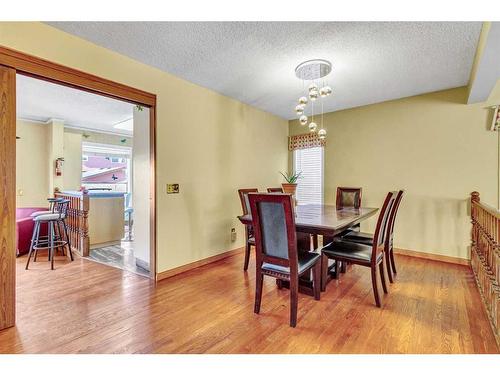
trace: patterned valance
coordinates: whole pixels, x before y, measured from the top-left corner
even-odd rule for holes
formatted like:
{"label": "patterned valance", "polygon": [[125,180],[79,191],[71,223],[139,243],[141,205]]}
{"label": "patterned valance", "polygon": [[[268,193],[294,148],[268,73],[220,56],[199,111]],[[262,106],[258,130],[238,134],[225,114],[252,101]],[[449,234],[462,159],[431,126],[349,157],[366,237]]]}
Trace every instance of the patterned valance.
{"label": "patterned valance", "polygon": [[316,133],[309,133],[305,134],[295,135],[289,137],[289,151],[300,149],[304,149],[316,147],[324,147],[326,143],[326,139],[320,139]]}

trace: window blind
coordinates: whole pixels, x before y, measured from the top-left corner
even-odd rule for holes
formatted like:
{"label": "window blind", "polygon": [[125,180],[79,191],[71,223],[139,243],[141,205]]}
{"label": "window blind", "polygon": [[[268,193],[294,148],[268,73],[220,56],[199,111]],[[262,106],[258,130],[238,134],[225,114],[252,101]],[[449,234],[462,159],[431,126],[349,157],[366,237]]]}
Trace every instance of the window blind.
{"label": "window blind", "polygon": [[296,196],[297,202],[299,204],[323,204],[323,147],[311,147],[313,148],[299,149],[294,150],[294,172],[302,172],[301,178],[298,181]]}

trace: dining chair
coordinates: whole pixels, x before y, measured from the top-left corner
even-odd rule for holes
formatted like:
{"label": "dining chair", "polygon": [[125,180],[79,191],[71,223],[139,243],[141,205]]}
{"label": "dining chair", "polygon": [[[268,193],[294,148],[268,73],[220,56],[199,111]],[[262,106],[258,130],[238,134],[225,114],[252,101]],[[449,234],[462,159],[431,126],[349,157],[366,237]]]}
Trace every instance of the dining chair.
{"label": "dining chair", "polygon": [[254,311],[257,315],[260,311],[262,295],[263,277],[270,276],[280,280],[289,282],[290,290],[290,326],[295,328],[297,321],[299,277],[312,269],[313,273],[313,289],[315,301],[320,299],[321,277],[321,256],[318,252],[298,251],[294,209],[291,194],[261,194],[249,193],[249,200],[252,217],[256,248],[256,289]]}
{"label": "dining chair", "polygon": [[[393,251],[393,245],[394,227],[396,216],[405,190],[399,190],[397,194],[389,216],[385,241],[385,247],[384,251],[386,260],[388,277],[390,282],[394,283],[393,274],[397,274]],[[371,246],[373,242],[374,235],[370,233],[352,231],[342,237],[343,240],[365,244]]]}
{"label": "dining chair", "polygon": [[[252,225],[245,225],[245,249],[244,272],[248,269],[249,260],[250,256],[251,246],[255,246],[255,241],[253,233]],[[243,215],[246,215],[250,213],[250,210],[248,198],[248,194],[258,192],[258,188],[249,188],[245,189],[239,189],[238,192],[242,208]]]}
{"label": "dining chair", "polygon": [[[360,208],[361,206],[362,188],[352,187],[337,187],[336,194],[336,207],[338,211],[345,208]],[[337,272],[346,273],[347,263],[349,262],[340,262],[340,264],[337,263],[335,268]],[[341,236],[352,231],[360,231],[360,224],[358,223],[351,227],[345,232],[339,235]],[[335,239],[331,237],[327,237],[323,239],[325,244],[334,241]]]}
{"label": "dining chair", "polygon": [[[378,218],[373,242],[371,246],[364,244],[340,239],[332,242],[322,248],[322,290],[326,289],[326,281],[328,269],[328,258],[337,261],[347,262],[371,268],[372,287],[377,307],[381,307],[381,302],[378,290],[377,275],[377,266],[379,269],[384,293],[388,293],[385,280],[384,263],[384,247],[389,215],[395,200],[396,192],[389,192],[385,199]],[[335,277],[338,278],[338,269]]]}
{"label": "dining chair", "polygon": [[360,208],[361,206],[362,188],[342,187],[337,187],[336,196],[336,206],[338,210],[349,207],[356,208]]}
{"label": "dining chair", "polygon": [[267,188],[267,192],[270,193],[283,193],[283,189],[280,187],[276,188]]}

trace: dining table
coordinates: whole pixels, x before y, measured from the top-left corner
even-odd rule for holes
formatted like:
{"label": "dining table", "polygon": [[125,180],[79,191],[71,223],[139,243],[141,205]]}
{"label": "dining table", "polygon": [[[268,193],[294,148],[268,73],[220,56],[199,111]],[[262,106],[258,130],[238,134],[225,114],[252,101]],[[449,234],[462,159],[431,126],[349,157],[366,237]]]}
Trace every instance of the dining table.
{"label": "dining table", "polygon": [[[378,208],[361,207],[359,208],[345,207],[339,210],[335,205],[313,204],[304,204],[295,206],[295,223],[297,235],[297,245],[298,251],[321,251],[318,249],[311,249],[312,242],[311,235],[317,236],[318,235],[331,239],[339,235],[347,230],[354,225],[358,224],[374,215],[378,210]],[[312,276],[310,272],[301,276],[299,283],[299,291],[311,295],[313,294],[312,283]],[[243,225],[252,225],[252,218],[251,214],[237,216]],[[331,275],[335,268],[330,263],[327,282],[331,280]],[[282,285],[286,287],[287,283],[283,281]]]}

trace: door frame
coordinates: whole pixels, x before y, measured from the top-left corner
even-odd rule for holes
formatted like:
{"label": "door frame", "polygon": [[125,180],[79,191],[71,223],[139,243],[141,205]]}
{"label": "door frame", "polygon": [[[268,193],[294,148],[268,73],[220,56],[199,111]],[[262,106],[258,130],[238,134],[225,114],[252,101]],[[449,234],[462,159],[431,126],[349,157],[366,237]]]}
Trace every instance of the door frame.
{"label": "door frame", "polygon": [[[47,60],[15,50],[0,45],[0,66],[13,69],[16,73],[59,84],[124,101],[150,108],[150,114],[150,203],[150,278],[156,281],[157,274],[156,213],[156,95],[151,93],[103,78]],[[7,165],[15,165],[15,151],[14,153],[1,156],[9,158]],[[8,200],[15,199],[15,186],[5,193]],[[8,133],[15,136],[16,124],[15,120]],[[10,257],[0,255],[0,266],[5,266],[10,269],[11,265],[2,263],[2,259]],[[11,236],[15,237],[15,225],[8,225],[12,232]],[[6,274],[12,273],[13,282],[15,283],[15,271]],[[8,93],[15,96],[15,83],[13,93]],[[1,282],[8,281],[0,278]],[[3,326],[0,320],[0,328]]]}

